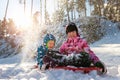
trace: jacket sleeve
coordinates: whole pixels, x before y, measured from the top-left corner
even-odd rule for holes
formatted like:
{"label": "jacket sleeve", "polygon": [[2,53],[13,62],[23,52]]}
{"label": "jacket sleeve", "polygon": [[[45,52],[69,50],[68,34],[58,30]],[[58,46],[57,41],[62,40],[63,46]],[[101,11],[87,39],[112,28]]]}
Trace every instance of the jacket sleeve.
{"label": "jacket sleeve", "polygon": [[39,48],[38,46],[37,53],[38,53],[37,56],[37,62],[41,67],[43,63],[43,58],[45,54],[43,47],[44,46],[40,46]]}
{"label": "jacket sleeve", "polygon": [[90,54],[90,58],[93,62],[94,63],[99,62],[97,61],[101,61],[99,59],[90,48],[88,45],[88,44],[84,39],[82,42],[82,49],[86,52]]}
{"label": "jacket sleeve", "polygon": [[60,47],[59,53],[60,52],[62,54],[66,53],[65,52],[65,43],[63,43]]}

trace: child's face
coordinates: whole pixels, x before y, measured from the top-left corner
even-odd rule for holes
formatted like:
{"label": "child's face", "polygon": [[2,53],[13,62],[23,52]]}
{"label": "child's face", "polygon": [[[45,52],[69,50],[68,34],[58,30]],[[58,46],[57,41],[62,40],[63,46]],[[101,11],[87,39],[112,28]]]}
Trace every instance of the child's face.
{"label": "child's face", "polygon": [[50,40],[49,42],[48,40],[47,47],[48,45],[48,49],[50,49],[54,48],[55,44],[56,43],[52,40]]}
{"label": "child's face", "polygon": [[71,31],[73,32],[68,32],[67,36],[69,37],[67,38],[72,38],[77,37],[77,35],[76,31]]}

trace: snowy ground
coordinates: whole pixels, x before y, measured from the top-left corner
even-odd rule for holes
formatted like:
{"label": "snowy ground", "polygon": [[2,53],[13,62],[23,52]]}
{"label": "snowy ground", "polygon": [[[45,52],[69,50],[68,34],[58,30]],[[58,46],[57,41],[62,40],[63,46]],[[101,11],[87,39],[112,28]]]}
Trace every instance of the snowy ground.
{"label": "snowy ground", "polygon": [[102,61],[106,64],[108,71],[107,75],[103,76],[101,76],[97,75],[95,71],[92,72],[88,74],[83,74],[79,72],[68,71],[60,70],[53,70],[42,72],[36,69],[31,70],[30,67],[37,63],[34,62],[36,61],[30,60],[32,61],[27,61],[23,60],[23,53],[17,55],[12,57],[0,59],[0,79],[8,79],[15,80],[13,79],[22,80],[120,80],[120,31],[116,31],[112,33],[109,33],[111,34],[105,36],[104,38],[99,41],[95,42],[95,43],[90,45],[92,50],[93,50],[100,59]]}

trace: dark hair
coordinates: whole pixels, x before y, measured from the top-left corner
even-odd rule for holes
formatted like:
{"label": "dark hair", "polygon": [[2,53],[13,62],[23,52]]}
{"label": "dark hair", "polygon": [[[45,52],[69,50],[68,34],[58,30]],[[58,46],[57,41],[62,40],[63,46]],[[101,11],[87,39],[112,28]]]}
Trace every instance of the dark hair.
{"label": "dark hair", "polygon": [[80,35],[78,33],[78,29],[75,23],[71,22],[66,26],[66,34],[70,33],[68,32],[76,31],[77,35]]}

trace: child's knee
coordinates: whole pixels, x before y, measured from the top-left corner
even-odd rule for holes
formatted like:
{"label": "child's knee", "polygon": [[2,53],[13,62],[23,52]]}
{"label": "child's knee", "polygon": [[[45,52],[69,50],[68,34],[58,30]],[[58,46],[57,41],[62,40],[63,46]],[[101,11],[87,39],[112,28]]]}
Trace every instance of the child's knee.
{"label": "child's knee", "polygon": [[44,56],[43,59],[43,63],[49,63],[51,59],[49,56]]}

